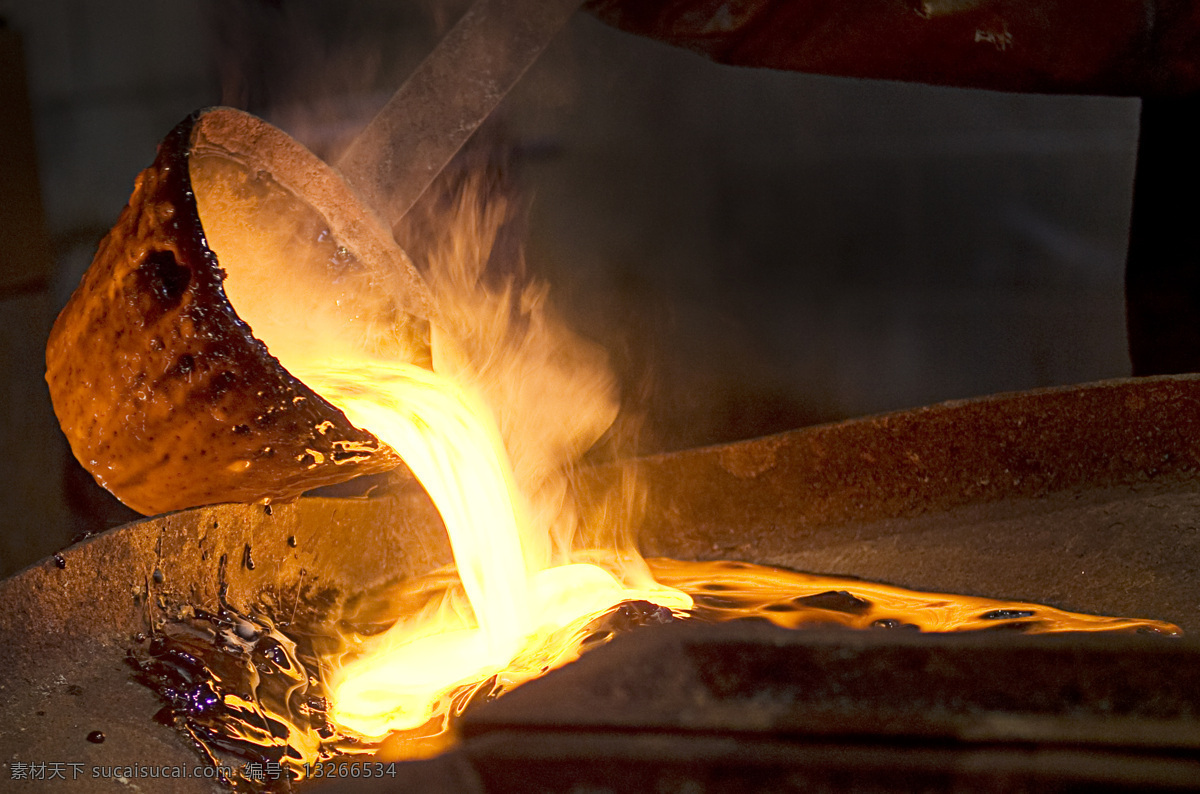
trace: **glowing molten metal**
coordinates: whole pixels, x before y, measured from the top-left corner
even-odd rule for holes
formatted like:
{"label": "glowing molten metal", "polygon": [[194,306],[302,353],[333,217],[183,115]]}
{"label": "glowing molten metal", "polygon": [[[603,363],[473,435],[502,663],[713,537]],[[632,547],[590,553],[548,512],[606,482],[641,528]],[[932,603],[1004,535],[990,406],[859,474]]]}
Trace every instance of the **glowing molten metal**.
{"label": "glowing molten metal", "polygon": [[334,671],[330,685],[334,721],[368,737],[419,727],[432,718],[438,705],[453,690],[498,675],[514,683],[558,665],[514,663],[518,656],[540,649],[539,660],[574,658],[573,633],[565,633],[560,641],[567,647],[544,647],[551,638],[573,624],[583,624],[627,600],[642,600],[677,609],[690,608],[693,600],[682,592],[666,588],[630,589],[595,564],[571,564],[538,569],[527,568],[521,540],[531,529],[523,519],[505,447],[486,407],[446,378],[413,365],[361,364],[292,369],[295,374],[338,407],[359,427],[368,428],[399,453],[435,503],[445,523],[471,612],[444,608],[418,621],[401,620],[375,644],[372,652]]}
{"label": "glowing molten metal", "polygon": [[[494,695],[572,660],[590,643],[612,636],[596,621],[624,601],[650,602],[664,615],[714,621],[758,617],[786,627],[835,624],[857,628],[908,626],[935,631],[982,629],[1008,622],[1027,632],[1102,630],[1177,632],[1171,624],[1073,614],[1029,604],[919,593],[881,585],[805,575],[743,563],[642,560],[626,537],[628,493],[586,515],[572,497],[569,470],[611,426],[617,413],[615,381],[602,352],[575,336],[546,310],[545,289],[508,280],[490,286],[482,274],[504,216],[502,204],[470,184],[446,223],[445,238],[428,253],[424,275],[436,305],[427,330],[405,319],[388,293],[389,275],[366,266],[335,241],[327,226],[270,177],[223,157],[193,156],[189,168],[206,239],[228,275],[223,287],[239,316],[289,372],[399,454],[436,505],[450,538],[455,566],[402,582],[389,599],[396,622],[381,635],[346,636],[343,650],[324,659],[329,718],[346,733],[375,740],[402,730],[400,755],[409,757],[444,747],[449,721],[475,694]],[[293,775],[305,774],[298,763],[331,751],[286,702],[271,718],[289,729]],[[327,463],[318,450],[308,450],[295,461],[303,468]]]}
{"label": "glowing molten metal", "polygon": [[[626,600],[646,601],[672,609],[686,609],[693,603],[687,594],[655,584],[639,557],[629,566],[608,552],[611,570],[574,561],[570,552],[579,517],[566,488],[566,470],[610,427],[616,412],[613,381],[603,356],[546,315],[542,288],[485,287],[481,275],[503,214],[478,191],[467,191],[444,250],[431,256],[426,275],[439,306],[430,343],[433,369],[415,364],[424,354],[409,325],[396,330],[397,315],[387,296],[388,274],[372,271],[336,243],[323,223],[269,176],[221,156],[193,156],[189,169],[207,240],[228,275],[223,288],[241,316],[289,372],[397,452],[433,500],[448,530],[461,587],[441,587],[381,636],[364,641],[353,658],[333,660],[328,679],[332,717],[340,726],[369,737],[420,727],[436,718],[441,731],[455,692],[493,680],[503,689],[576,658],[583,625]],[[312,450],[298,462],[320,465]]]}

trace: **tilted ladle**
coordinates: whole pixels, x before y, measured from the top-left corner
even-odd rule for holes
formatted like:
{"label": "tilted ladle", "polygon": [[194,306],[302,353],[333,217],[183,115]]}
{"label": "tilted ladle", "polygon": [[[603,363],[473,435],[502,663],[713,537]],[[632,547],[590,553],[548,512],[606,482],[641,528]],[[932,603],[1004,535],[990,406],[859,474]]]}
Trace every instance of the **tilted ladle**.
{"label": "tilted ladle", "polygon": [[[396,454],[285,370],[252,328],[335,318],[336,330],[321,322],[307,341],[428,361],[428,323],[434,308],[427,287],[374,210],[396,219],[411,206],[580,4],[580,0],[478,0],[352,145],[335,170],[281,131],[249,114],[227,108],[204,109],[184,120],[162,141],[155,162],[138,176],[133,194],[52,330],[47,347],[47,381],[57,417],[76,457],[93,476],[127,505],[147,515],[215,502],[290,499],[311,488],[393,468],[401,463]],[[273,253],[244,267],[218,260],[210,241],[229,235]],[[292,245],[300,243],[311,256],[292,256]]]}

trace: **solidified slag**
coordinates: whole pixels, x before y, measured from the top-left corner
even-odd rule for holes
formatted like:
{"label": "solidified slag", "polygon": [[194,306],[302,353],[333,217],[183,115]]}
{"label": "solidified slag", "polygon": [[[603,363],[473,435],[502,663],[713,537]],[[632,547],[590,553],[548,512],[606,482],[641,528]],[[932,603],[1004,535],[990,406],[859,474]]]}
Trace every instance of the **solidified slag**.
{"label": "solidified slag", "polygon": [[147,649],[129,655],[139,681],[155,690],[166,703],[155,719],[184,731],[211,764],[239,770],[252,763],[278,770],[277,776],[257,779],[242,775],[224,782],[241,791],[289,791],[291,782],[302,777],[303,764],[354,752],[353,742],[340,738],[325,717],[326,703],[317,676],[317,653],[309,636],[295,631],[296,640],[283,633],[266,611],[247,616],[225,604],[215,613],[185,607],[180,617],[156,629]]}

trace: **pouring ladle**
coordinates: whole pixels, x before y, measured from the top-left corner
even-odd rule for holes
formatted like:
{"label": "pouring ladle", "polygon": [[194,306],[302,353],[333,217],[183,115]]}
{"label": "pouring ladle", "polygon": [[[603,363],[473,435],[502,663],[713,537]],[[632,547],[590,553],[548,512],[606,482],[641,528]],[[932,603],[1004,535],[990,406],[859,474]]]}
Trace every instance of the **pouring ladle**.
{"label": "pouring ladle", "polygon": [[[312,488],[398,467],[396,454],[289,373],[253,330],[267,323],[328,315],[345,318],[337,333],[376,353],[401,350],[412,360],[428,359],[429,322],[436,311],[428,287],[380,217],[397,220],[408,210],[562,27],[581,0],[477,0],[332,168],[283,132],[254,116],[229,108],[204,109],[184,120],[162,141],[156,161],[138,177],[133,195],[52,329],[47,348],[47,380],[56,415],[77,459],[105,487],[131,507],[148,515],[218,502],[290,499]],[[237,266],[231,257],[219,261],[212,241],[241,224],[241,237],[275,258]],[[253,226],[256,215],[283,203],[289,206],[262,229]],[[293,240],[304,238],[319,256],[307,259],[289,254]],[[201,213],[214,196],[227,200],[222,212]],[[249,284],[232,303],[230,288],[237,282]],[[246,312],[254,302],[267,306],[250,321]],[[323,330],[312,342],[330,343]]]}

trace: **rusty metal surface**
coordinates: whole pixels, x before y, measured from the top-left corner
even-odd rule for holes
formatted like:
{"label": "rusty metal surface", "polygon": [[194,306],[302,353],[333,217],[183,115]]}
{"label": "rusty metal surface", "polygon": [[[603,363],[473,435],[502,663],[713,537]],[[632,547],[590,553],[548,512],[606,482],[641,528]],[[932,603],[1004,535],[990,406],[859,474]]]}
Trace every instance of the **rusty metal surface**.
{"label": "rusty metal surface", "polygon": [[690,49],[721,63],[863,78],[877,78],[1009,91],[1125,95],[1182,95],[1200,90],[1200,10],[1189,0],[878,0],[850,3],[821,0],[753,0],[735,3],[692,0],[593,0],[586,7],[604,21],[627,31]]}
{"label": "rusty metal surface", "polygon": [[406,484],[382,499],[307,498],[270,507],[227,504],[194,509],[135,522],[92,537],[34,565],[0,583],[0,668],[7,674],[42,673],[42,658],[70,653],[79,640],[123,643],[164,615],[163,604],[189,603],[211,610],[218,606],[217,593],[224,581],[230,605],[244,610],[268,590],[285,599],[302,590],[327,590],[344,594],[443,565],[450,560],[449,545],[434,507],[416,485]]}
{"label": "rusty metal surface", "polygon": [[1060,735],[1075,745],[1157,747],[1180,753],[1200,751],[1200,679],[1196,645],[1163,638],[1078,636],[1026,637],[992,633],[924,636],[904,632],[792,631],[761,625],[679,624],[640,630],[588,657],[588,661],[555,673],[547,686],[521,688],[468,718],[462,730],[467,738],[513,726],[526,730],[592,729],[669,730],[703,733],[718,729],[740,734],[799,734],[830,737],[915,737],[977,743],[1039,741]]}
{"label": "rusty metal surface", "polygon": [[895,632],[790,632],[767,626],[680,625],[639,631],[466,716],[462,728],[466,741],[460,752],[477,772],[484,791],[657,791],[670,780],[678,791],[808,791],[814,785],[893,790],[1057,789],[1090,785],[1136,790],[1200,786],[1200,645],[1148,638],[1010,637],[991,635],[896,636]]}
{"label": "rusty metal surface", "polygon": [[[137,636],[183,603],[215,610],[222,581],[230,604],[244,610],[267,594],[284,604],[303,598],[330,603],[372,585],[444,564],[451,559],[440,521],[426,496],[410,484],[401,484],[385,499],[310,498],[275,506],[215,505],[148,519],[105,532],[30,567],[0,583],[0,754],[7,766],[0,775],[7,783],[14,762],[82,763],[87,767],[153,765],[192,768],[202,757],[175,731],[152,719],[163,704],[152,691],[135,682],[125,659],[128,650],[145,646]],[[209,791],[214,785],[205,779],[149,781],[133,779],[142,791]],[[79,780],[71,785],[111,790],[112,780]],[[60,781],[24,782],[30,790],[59,790]],[[95,729],[106,734],[103,745],[86,741]]]}
{"label": "rusty metal surface", "polygon": [[1193,483],[1200,474],[1200,376],[1188,375],[1140,379],[1122,379],[951,402],[796,431],[749,441],[646,458],[640,462],[655,494],[653,502],[662,514],[694,504],[682,523],[706,523],[704,516],[737,527],[744,511],[776,510],[778,520],[801,532],[807,527],[934,513],[962,506],[1163,482]]}
{"label": "rusty metal surface", "polygon": [[[956,402],[793,432],[736,444],[658,456],[640,461],[648,506],[639,538],[647,555],[750,559],[816,572],[850,574],[910,587],[1042,601],[1064,608],[1158,617],[1200,629],[1200,378],[1194,375],[1105,382]],[[1179,607],[1171,617],[1161,611],[1168,602]]]}
{"label": "rusty metal surface", "polygon": [[[1200,440],[1200,377],[1182,376],[1112,382],[949,404],[636,461],[648,494],[641,544],[648,554],[690,559],[738,558],[824,573],[853,575],[918,588],[1049,603],[1070,609],[1164,619],[1200,633]],[[57,760],[144,758],[146,752],[183,763],[197,757],[173,732],[152,722],[156,701],[132,682],[120,660],[146,622],[160,614],[159,600],[213,606],[223,557],[232,602],[245,608],[263,591],[285,601],[306,586],[349,594],[405,573],[430,569],[450,560],[444,533],[429,501],[409,483],[375,498],[307,498],[272,508],[226,504],[171,514],[121,527],[63,551],[60,566],[49,558],[0,584],[0,754],[10,763],[56,747]],[[91,729],[128,738],[93,746],[85,741]],[[615,475],[611,469],[593,472],[598,483]],[[252,548],[253,570],[244,565],[246,544]]]}
{"label": "rusty metal surface", "polygon": [[968,791],[1191,790],[1200,785],[1200,644],[1158,637],[1019,637],[988,634],[923,636],[904,632],[790,631],[760,624],[680,624],[637,630],[565,667],[464,715],[461,745],[436,761],[402,765],[392,779],[330,781],[316,791],[579,792],[779,792],[823,790],[886,791]]}
{"label": "rusty metal surface", "polygon": [[47,380],[56,414],[77,459],[103,485],[129,506],[147,515],[215,502],[295,497],[307,489],[398,466],[399,458],[371,434],[353,427],[343,414],[286,371],[237,315],[222,289],[223,273],[203,234],[188,171],[188,157],[196,116],[179,124],[161,144],[155,163],[139,175],[133,195],[52,329],[46,352]]}

